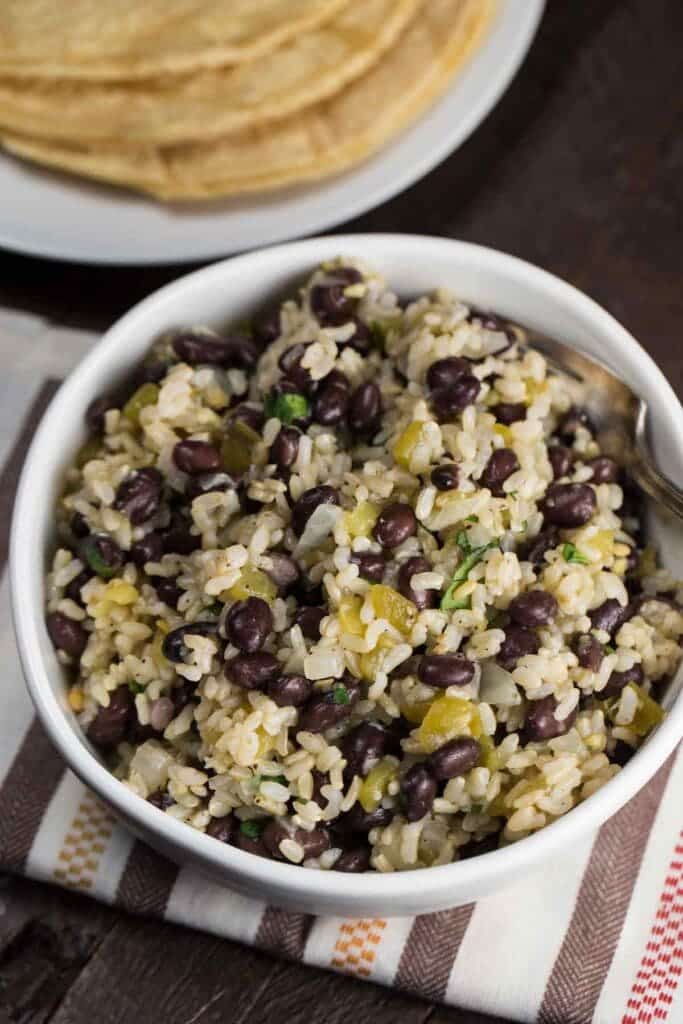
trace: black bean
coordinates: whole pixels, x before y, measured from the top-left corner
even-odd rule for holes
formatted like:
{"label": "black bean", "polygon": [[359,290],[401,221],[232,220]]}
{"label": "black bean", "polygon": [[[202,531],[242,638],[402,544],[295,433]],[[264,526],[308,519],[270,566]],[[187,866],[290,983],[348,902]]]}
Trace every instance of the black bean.
{"label": "black bean", "polygon": [[333,870],[348,873],[362,873],[368,871],[370,867],[370,861],[371,851],[369,846],[357,846],[343,852],[333,866]]}
{"label": "black bean", "polygon": [[74,512],[69,523],[69,527],[74,537],[79,541],[89,535],[90,529],[84,516],[78,512]]}
{"label": "black bean", "polygon": [[237,420],[244,423],[248,426],[256,433],[260,433],[264,424],[264,415],[263,410],[242,402],[230,411],[230,420]]}
{"label": "black bean", "polygon": [[587,460],[586,465],[592,469],[591,481],[597,484],[617,482],[619,475],[619,468],[615,460],[607,456],[599,456],[594,458]]}
{"label": "black bean", "polygon": [[306,703],[312,693],[313,685],[305,676],[292,674],[282,674],[268,683],[267,692],[269,697],[279,706],[283,707],[287,706],[298,707]]}
{"label": "black bean", "polygon": [[253,325],[253,335],[256,342],[263,348],[267,347],[275,341],[279,336],[281,332],[280,323],[280,310],[276,310],[256,318]]}
{"label": "black bean", "polygon": [[511,617],[518,625],[533,628],[550,624],[558,613],[558,607],[557,602],[553,595],[545,591],[539,590],[530,590],[515,597],[510,604],[508,610]]}
{"label": "black bean", "polygon": [[322,583],[314,583],[305,575],[301,575],[293,587],[291,593],[301,607],[306,606],[321,606],[325,600]]}
{"label": "black bean", "polygon": [[299,718],[299,730],[317,733],[325,731],[331,727],[338,724],[350,715],[360,695],[360,688],[358,684],[345,678],[343,681],[334,683],[330,691],[314,695],[301,710]]}
{"label": "black bean", "polygon": [[157,384],[164,378],[169,368],[169,363],[160,360],[156,360],[147,363],[143,363],[135,372],[134,377],[135,388],[139,387],[147,383],[152,383]]}
{"label": "black bean", "polygon": [[219,451],[209,442],[188,439],[177,443],[174,448],[172,455],[176,467],[183,472],[193,475],[216,472],[221,468],[221,459]]}
{"label": "black bean", "polygon": [[335,368],[320,381],[320,386],[337,386],[343,388],[350,394],[351,389],[351,384],[347,376],[341,371]]}
{"label": "black bean", "polygon": [[316,606],[300,606],[295,612],[293,622],[301,629],[303,636],[314,641],[320,638],[320,628],[322,620],[328,613],[324,607]]}
{"label": "black bean", "polygon": [[601,666],[604,656],[603,647],[595,637],[590,634],[580,634],[574,641],[573,648],[578,660],[580,666],[593,672],[597,672]]}
{"label": "black bean", "polygon": [[468,860],[475,856],[479,856],[497,850],[499,845],[500,833],[497,831],[486,835],[479,839],[474,838],[458,849],[458,860]]}
{"label": "black bean", "polygon": [[274,819],[263,832],[263,840],[273,856],[282,860],[283,856],[280,851],[279,846],[283,839],[291,838],[302,847],[304,854],[304,859],[317,858],[323,853],[330,848],[330,837],[326,828],[319,826],[309,831],[302,828],[298,828],[291,832],[286,829]]}
{"label": "black bean", "polygon": [[192,533],[193,522],[188,515],[180,510],[173,510],[170,526],[162,531],[163,553],[173,553],[187,556],[201,547],[201,536]]}
{"label": "black bean", "polygon": [[174,709],[174,717],[177,717],[184,708],[190,703],[196,703],[196,690],[197,684],[188,680],[184,680],[174,687],[169,694],[172,701]]}
{"label": "black bean", "polygon": [[230,608],[226,620],[227,635],[232,643],[242,652],[252,654],[261,649],[273,627],[273,618],[271,610],[267,602],[260,598],[252,596],[236,603]]}
{"label": "black bean", "polygon": [[367,833],[376,827],[384,827],[390,823],[394,815],[394,810],[380,806],[367,813],[357,801],[350,810],[338,820],[340,828],[344,831]]}
{"label": "black bean", "polygon": [[374,583],[382,582],[386,569],[386,563],[384,555],[370,552],[363,552],[361,553],[355,553],[350,556],[350,561],[358,566],[360,577]]}
{"label": "black bean", "polygon": [[349,401],[347,419],[350,430],[357,434],[373,434],[379,427],[382,409],[381,402],[381,395],[378,385],[373,382],[367,382],[358,387],[353,393]]}
{"label": "black bean", "polygon": [[551,695],[534,701],[530,701],[527,708],[524,729],[526,737],[531,741],[539,741],[552,739],[562,735],[569,731],[575,720],[577,713],[576,709],[560,722],[554,715],[557,703],[554,697]]}
{"label": "black bean", "polygon": [[135,711],[133,696],[126,685],[122,685],[109,694],[109,705],[98,709],[96,716],[87,728],[87,736],[93,744],[103,750],[111,750],[124,740]]}
{"label": "black bean", "polygon": [[430,479],[433,485],[440,491],[447,491],[457,489],[459,484],[460,474],[459,468],[455,463],[439,465],[432,470]]}
{"label": "black bean", "polygon": [[634,748],[622,740],[616,740],[613,751],[609,756],[610,761],[623,767],[632,757],[635,752]]}
{"label": "black bean", "polygon": [[572,407],[562,418],[558,426],[558,433],[566,442],[571,444],[577,432],[581,428],[586,428],[591,434],[595,434],[595,428],[586,410],[576,407]]}
{"label": "black bean", "polygon": [[589,612],[591,623],[594,629],[604,631],[612,636],[623,624],[629,616],[629,610],[628,606],[623,607],[617,599],[608,599],[599,606]]}
{"label": "black bean", "polygon": [[430,755],[427,762],[432,775],[437,781],[445,781],[466,773],[478,764],[481,753],[480,743],[475,739],[466,736],[462,736],[449,741]]}
{"label": "black bean", "polygon": [[322,807],[326,805],[327,801],[322,792],[322,787],[330,784],[329,774],[320,771],[314,768],[311,773],[313,778],[313,786],[312,799]]}
{"label": "black bean", "polygon": [[554,479],[557,480],[568,475],[572,467],[574,456],[573,450],[563,445],[553,445],[548,448],[547,453],[553,472]]}
{"label": "black bean", "polygon": [[543,565],[545,561],[545,553],[557,547],[560,541],[559,535],[556,528],[552,527],[540,533],[531,541],[526,550],[525,554],[525,558],[533,564],[539,566]]}
{"label": "black bean", "polygon": [[540,641],[535,631],[522,626],[511,624],[505,630],[505,637],[497,656],[498,663],[508,671],[512,671],[516,666],[519,659],[524,656],[537,653],[540,646]]}
{"label": "black bean", "polygon": [[411,586],[412,575],[431,571],[431,566],[425,557],[415,556],[408,559],[402,564],[398,574],[398,589],[402,595],[415,604],[419,610],[433,607],[437,604],[439,595],[437,591],[433,589],[414,590]]}
{"label": "black bean", "polygon": [[508,426],[515,422],[526,420],[527,408],[524,403],[516,403],[502,402],[492,407],[490,411],[495,417],[498,422]]}
{"label": "black bean", "polygon": [[317,392],[313,401],[312,412],[313,420],[324,426],[333,426],[343,421],[349,402],[349,394],[348,389],[340,385],[332,383],[321,386]]}
{"label": "black bean", "polygon": [[297,391],[305,394],[311,389],[313,382],[309,370],[303,367],[301,363],[309,343],[297,343],[285,349],[279,359],[278,366],[284,377],[294,385]]}
{"label": "black bean", "polygon": [[185,494],[189,502],[204,494],[216,492],[223,492],[235,489],[235,482],[229,474],[222,472],[211,472],[209,473],[202,473],[188,478],[185,485]]}
{"label": "black bean", "polygon": [[145,564],[149,562],[158,562],[161,558],[164,552],[164,546],[162,536],[157,532],[151,532],[148,533],[142,538],[134,543],[131,547],[129,554],[130,559],[140,568],[144,568]]}
{"label": "black bean", "polygon": [[597,502],[595,492],[588,484],[578,483],[554,483],[547,490],[541,506],[546,522],[562,527],[569,528],[578,527],[586,524],[591,518],[596,508]]}
{"label": "black bean", "polygon": [[262,839],[261,835],[252,835],[242,830],[244,825],[250,826],[252,821],[241,823],[234,834],[233,843],[236,847],[245,852],[270,859],[270,854]]}
{"label": "black bean", "polygon": [[475,402],[481,387],[480,381],[472,374],[467,373],[460,377],[451,388],[440,388],[432,392],[430,398],[437,419],[442,422],[450,420],[467,407]]}
{"label": "black bean", "polygon": [[255,689],[264,690],[269,683],[276,677],[280,669],[279,663],[273,655],[266,652],[255,652],[251,653],[238,655],[225,662],[224,669],[225,675],[228,680],[245,689]]}
{"label": "black bean", "polygon": [[355,332],[344,344],[352,348],[362,355],[367,355],[372,348],[373,336],[371,331],[367,324],[356,317],[351,318],[355,325]]}
{"label": "black bean", "polygon": [[402,502],[396,502],[385,507],[379,516],[373,531],[375,539],[384,547],[391,548],[397,547],[417,532],[417,522],[414,511],[410,505]]}
{"label": "black bean", "polygon": [[231,813],[217,818],[212,818],[206,829],[206,834],[223,843],[230,844],[234,838],[237,827],[237,821]]}
{"label": "black bean", "polygon": [[292,527],[298,537],[302,534],[311,515],[316,508],[321,505],[340,505],[340,500],[338,492],[334,487],[327,485],[322,485],[305,490],[295,503],[292,512]]}
{"label": "black bean", "polygon": [[163,478],[160,472],[154,467],[145,467],[132,473],[122,481],[117,490],[114,502],[114,508],[123,512],[129,519],[132,525],[139,525],[143,523],[157,512],[161,501]]}
{"label": "black bean", "polygon": [[637,663],[630,668],[624,671],[613,671],[609,677],[606,685],[598,696],[602,698],[615,696],[619,695],[624,688],[630,684],[642,685],[644,678],[644,674],[641,664]]}
{"label": "black bean", "polygon": [[348,783],[356,776],[365,777],[372,768],[382,757],[386,750],[388,739],[388,732],[380,725],[365,721],[356,726],[347,733],[340,744],[341,751],[347,763],[343,773]]}
{"label": "black bean", "polygon": [[91,579],[93,574],[88,569],[84,569],[65,587],[64,596],[78,604],[83,604],[81,593],[82,587]]}
{"label": "black bean", "polygon": [[96,398],[88,405],[85,416],[87,425],[94,431],[98,433],[103,433],[105,426],[105,416],[106,412],[117,407],[116,399],[109,395],[103,395]]}
{"label": "black bean", "polygon": [[448,357],[436,361],[429,366],[426,379],[427,386],[430,391],[435,391],[439,389],[450,389],[465,375],[470,375],[470,365],[467,360],[457,357]]}
{"label": "black bean", "polygon": [[209,330],[193,330],[180,331],[174,339],[172,345],[177,356],[183,361],[191,365],[205,364],[229,367],[243,364],[239,356],[239,348],[245,343],[245,358],[248,363],[253,355],[244,338],[223,338]]}
{"label": "black bean", "polygon": [[197,621],[179,627],[173,630],[166,635],[162,644],[162,652],[168,660],[177,663],[183,663],[189,652],[184,641],[186,636],[209,636],[217,634],[217,623],[209,621]]}
{"label": "black bean", "polygon": [[173,806],[175,802],[169,793],[163,790],[158,790],[147,796],[147,801],[153,806],[162,811],[165,811],[168,807]]}
{"label": "black bean", "polygon": [[280,468],[289,468],[295,461],[298,455],[300,432],[297,428],[288,426],[282,426],[270,448],[269,455],[269,459]]}
{"label": "black bean", "polygon": [[85,538],[79,546],[79,558],[97,575],[105,579],[111,578],[124,563],[124,555],[118,544],[106,534],[94,534]]}
{"label": "black bean", "polygon": [[47,629],[54,647],[74,658],[79,659],[87,645],[88,634],[80,623],[59,612],[51,612],[46,618]]}
{"label": "black bean", "polygon": [[[353,319],[359,299],[345,295],[345,290],[348,285],[357,282],[346,279],[335,270],[331,276],[331,283],[315,285],[310,295],[311,310],[322,326],[339,326]],[[358,280],[362,280],[359,274]]]}
{"label": "black bean", "polygon": [[489,489],[494,496],[503,497],[505,493],[502,484],[521,467],[514,451],[508,448],[501,448],[494,451],[487,462],[479,481],[481,486]]}
{"label": "black bean", "polygon": [[170,607],[176,610],[179,599],[183,592],[182,588],[177,585],[177,578],[173,577],[169,578],[162,577],[154,578],[153,582],[158,598]]}
{"label": "black bean", "polygon": [[426,685],[437,688],[445,689],[451,686],[465,686],[470,683],[474,675],[475,667],[473,663],[462,654],[444,654],[442,655],[426,655],[422,657],[418,670],[418,678]]}
{"label": "black bean", "polygon": [[298,565],[292,557],[278,552],[269,552],[268,554],[271,564],[270,568],[265,570],[270,579],[274,582],[281,592],[285,592],[299,580],[300,576],[300,570]]}
{"label": "black bean", "polygon": [[425,764],[414,764],[401,779],[400,787],[403,810],[408,821],[413,822],[422,819],[431,809],[437,793],[437,782]]}

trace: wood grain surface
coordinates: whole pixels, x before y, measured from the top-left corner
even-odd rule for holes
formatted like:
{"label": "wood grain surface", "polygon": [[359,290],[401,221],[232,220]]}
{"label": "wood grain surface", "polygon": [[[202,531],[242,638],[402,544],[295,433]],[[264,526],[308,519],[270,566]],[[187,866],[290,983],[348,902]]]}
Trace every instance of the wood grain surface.
{"label": "wood grain surface", "polygon": [[[548,0],[548,8],[529,58],[495,111],[459,151],[412,189],[338,231],[402,231],[442,235],[492,245],[539,264],[580,286],[621,320],[658,362],[679,393],[683,393],[681,236],[683,7],[679,0]],[[349,1021],[372,1024],[492,1024],[492,1018],[433,1005],[369,984],[275,960],[235,944],[164,924],[130,918],[79,896],[23,880],[0,879],[0,1024],[345,1024]],[[102,330],[139,299],[187,268],[111,269],[58,264],[0,252],[0,304],[31,312],[55,323]]]}

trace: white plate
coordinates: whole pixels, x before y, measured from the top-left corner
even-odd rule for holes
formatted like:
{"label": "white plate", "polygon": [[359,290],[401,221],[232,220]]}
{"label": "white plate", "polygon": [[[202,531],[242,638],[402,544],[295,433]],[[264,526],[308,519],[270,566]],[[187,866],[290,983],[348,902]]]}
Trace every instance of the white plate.
{"label": "white plate", "polygon": [[397,194],[427,173],[467,138],[489,112],[511,80],[529,49],[544,7],[544,0],[500,0],[500,9],[484,43],[441,100],[395,142],[355,170],[321,183],[256,197],[187,205],[162,205],[151,199],[33,167],[4,154],[0,156],[0,245],[23,252],[60,259],[106,264],[168,263],[208,259],[319,231],[358,215]]}

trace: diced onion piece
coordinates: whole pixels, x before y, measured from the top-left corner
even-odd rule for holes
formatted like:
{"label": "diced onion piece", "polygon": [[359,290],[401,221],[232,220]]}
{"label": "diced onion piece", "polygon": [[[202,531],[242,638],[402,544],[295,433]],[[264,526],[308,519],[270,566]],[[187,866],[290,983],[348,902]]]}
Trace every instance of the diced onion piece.
{"label": "diced onion piece", "polygon": [[488,660],[481,663],[481,677],[479,699],[486,703],[501,706],[515,706],[520,704],[522,699],[516,684],[510,672],[506,670],[492,660]]}

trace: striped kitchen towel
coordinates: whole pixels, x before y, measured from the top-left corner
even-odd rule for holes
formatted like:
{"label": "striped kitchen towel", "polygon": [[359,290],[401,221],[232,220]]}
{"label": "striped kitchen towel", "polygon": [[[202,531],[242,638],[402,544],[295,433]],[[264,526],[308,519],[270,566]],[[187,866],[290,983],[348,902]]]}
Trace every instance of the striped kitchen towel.
{"label": "striped kitchen towel", "polygon": [[[7,579],[1,584],[0,649],[3,655],[2,712],[0,719],[0,868],[82,891],[136,913],[155,915],[310,963],[374,981],[440,1001],[517,1020],[557,1024],[642,1024],[683,1021],[683,837],[683,813],[677,798],[683,788],[683,756],[674,754],[645,789],[591,839],[502,891],[463,908],[414,918],[351,920],[312,917],[282,911],[215,886],[190,869],[178,869],[132,838],[63,765],[35,718],[22,678],[11,631]],[[85,333],[47,328],[34,318],[0,312],[0,561],[6,562],[10,511],[20,466],[37,421],[62,376],[93,340]]]}

